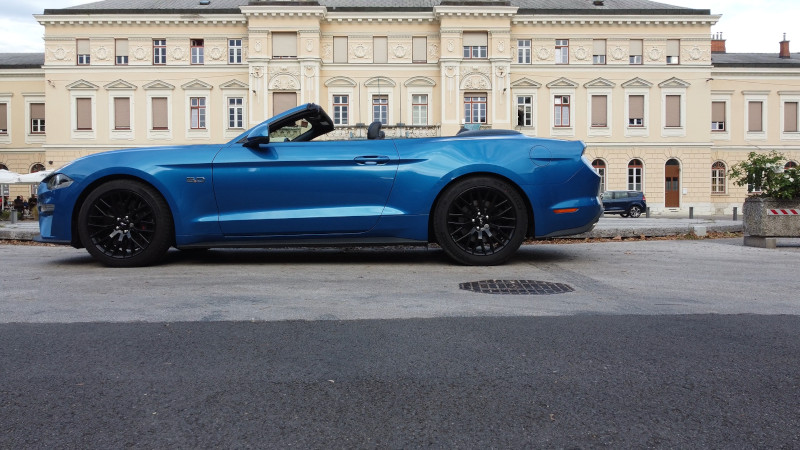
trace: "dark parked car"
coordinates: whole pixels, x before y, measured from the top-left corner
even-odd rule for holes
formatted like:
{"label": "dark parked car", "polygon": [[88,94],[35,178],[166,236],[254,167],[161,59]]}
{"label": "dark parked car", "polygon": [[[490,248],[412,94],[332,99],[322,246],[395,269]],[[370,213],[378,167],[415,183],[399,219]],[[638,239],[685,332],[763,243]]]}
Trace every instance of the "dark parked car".
{"label": "dark parked car", "polygon": [[623,217],[629,217],[638,218],[646,208],[646,198],[642,191],[607,191],[602,194],[604,210],[605,214],[619,214]]}

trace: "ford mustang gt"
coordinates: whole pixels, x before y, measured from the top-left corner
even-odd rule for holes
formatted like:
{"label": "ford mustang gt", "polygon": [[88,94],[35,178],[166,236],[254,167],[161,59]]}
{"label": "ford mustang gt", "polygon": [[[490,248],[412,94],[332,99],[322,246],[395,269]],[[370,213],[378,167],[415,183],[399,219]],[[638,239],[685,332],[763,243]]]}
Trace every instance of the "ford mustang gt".
{"label": "ford mustang gt", "polygon": [[387,139],[377,122],[369,126],[366,140],[335,140],[324,137],[334,129],[332,120],[319,105],[307,104],[286,111],[252,128],[227,144],[128,149],[99,153],[75,160],[46,177],[39,186],[40,241],[86,248],[93,257],[108,266],[125,267],[149,265],[158,262],[170,248],[203,249],[219,247],[407,245],[437,243],[454,262],[470,265],[497,265],[510,260],[525,238],[548,238],[590,231],[604,210],[598,196],[599,178],[584,155],[583,142],[531,138],[510,130],[465,130],[454,136],[411,139]]}

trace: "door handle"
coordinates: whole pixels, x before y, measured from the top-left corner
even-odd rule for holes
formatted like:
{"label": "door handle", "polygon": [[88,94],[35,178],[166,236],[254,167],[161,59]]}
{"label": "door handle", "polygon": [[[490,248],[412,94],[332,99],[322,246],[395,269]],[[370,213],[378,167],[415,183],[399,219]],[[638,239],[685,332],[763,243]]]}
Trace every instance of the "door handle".
{"label": "door handle", "polygon": [[373,155],[369,156],[360,156],[353,159],[359,165],[383,165],[387,164],[391,159],[387,156],[380,156]]}

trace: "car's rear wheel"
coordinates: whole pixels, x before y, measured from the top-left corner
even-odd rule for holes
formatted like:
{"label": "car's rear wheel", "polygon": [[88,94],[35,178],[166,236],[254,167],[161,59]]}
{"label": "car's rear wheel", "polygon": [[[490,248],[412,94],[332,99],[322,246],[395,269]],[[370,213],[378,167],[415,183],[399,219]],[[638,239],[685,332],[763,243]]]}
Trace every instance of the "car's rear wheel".
{"label": "car's rear wheel", "polygon": [[630,217],[635,218],[637,218],[641,216],[642,211],[640,207],[636,205],[631,205],[633,206],[630,206],[627,213]]}
{"label": "car's rear wheel", "polygon": [[626,213],[620,213],[620,216],[624,218],[627,218],[628,216],[628,214]]}
{"label": "car's rear wheel", "polygon": [[511,185],[501,180],[489,177],[476,177],[462,180],[448,187],[442,195],[434,211],[434,231],[439,244],[450,258],[459,263],[467,265],[493,265],[502,264],[512,257],[523,242],[528,223],[527,212],[523,198]]}
{"label": "car's rear wheel", "polygon": [[104,264],[113,267],[132,267],[150,265],[162,258],[172,244],[173,224],[167,203],[155,189],[143,183],[131,180],[115,180],[103,184],[94,189],[85,200],[79,212],[77,228],[81,241],[91,255]]}

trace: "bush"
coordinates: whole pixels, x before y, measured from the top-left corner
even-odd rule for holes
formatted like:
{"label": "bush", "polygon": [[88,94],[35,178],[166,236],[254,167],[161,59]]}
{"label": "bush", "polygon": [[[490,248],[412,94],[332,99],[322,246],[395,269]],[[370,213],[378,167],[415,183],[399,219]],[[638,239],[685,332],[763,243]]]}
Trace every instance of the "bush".
{"label": "bush", "polygon": [[783,161],[787,160],[784,155],[775,151],[765,154],[761,154],[754,152],[750,152],[747,159],[733,166],[729,173],[735,184],[739,186],[748,186],[748,191],[754,196],[766,197],[778,199],[791,199],[800,198],[800,173],[797,168],[784,169]]}

